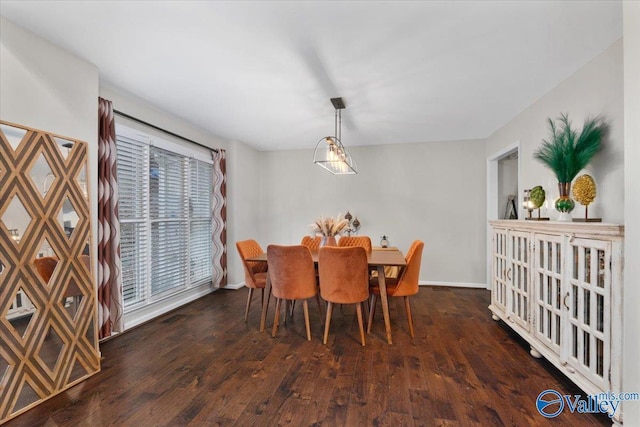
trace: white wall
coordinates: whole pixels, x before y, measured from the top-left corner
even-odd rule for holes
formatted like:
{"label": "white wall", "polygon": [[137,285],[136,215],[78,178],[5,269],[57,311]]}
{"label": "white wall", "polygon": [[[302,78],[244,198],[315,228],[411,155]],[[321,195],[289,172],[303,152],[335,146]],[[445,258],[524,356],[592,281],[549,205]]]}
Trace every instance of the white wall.
{"label": "white wall", "polygon": [[[640,353],[640,263],[640,214],[640,158],[640,2],[623,2],[624,38],[624,95],[625,119],[625,260],[623,308],[624,314],[624,343],[623,390],[630,392],[640,392],[640,364],[638,360]],[[624,403],[624,415],[625,425],[640,421],[640,401]]]}
{"label": "white wall", "polygon": [[98,69],[93,65],[80,59],[0,16],[0,119],[87,142],[89,160],[88,177],[92,220],[92,233],[93,237],[92,254],[97,259],[97,168],[92,165],[97,165],[97,146],[98,124],[97,118],[98,78]]}
{"label": "white wall", "polygon": [[[604,141],[604,147],[585,171],[594,177],[598,190],[598,194],[593,204],[589,206],[589,215],[593,217],[602,217],[605,222],[620,223],[624,222],[624,195],[623,82],[622,41],[619,40],[577,72],[518,115],[488,138],[487,143],[487,156],[498,151],[520,140],[521,187],[526,189],[541,184],[545,189],[549,201],[558,197],[557,180],[551,171],[533,158],[533,152],[539,148],[543,139],[548,137],[547,117],[556,118],[561,113],[567,113],[574,126],[580,129],[586,118],[602,115],[610,127],[609,137]],[[584,211],[582,206],[578,204],[572,214],[579,217]],[[552,220],[557,217],[557,213],[551,208],[549,212]]]}
{"label": "white wall", "polygon": [[227,158],[228,180],[228,206],[227,210],[228,224],[228,232],[227,237],[228,247],[229,285],[237,285],[244,281],[244,271],[235,244],[239,240],[251,239],[260,240],[260,216],[259,197],[261,177],[260,168],[260,152],[238,141],[232,141]]}
{"label": "white wall", "polygon": [[335,176],[313,164],[313,150],[293,150],[261,153],[260,218],[261,243],[294,244],[311,231],[310,225],[318,216],[344,214],[348,209],[362,224],[359,234],[370,236],[374,245],[378,245],[382,234],[388,235],[392,245],[406,251],[415,238],[425,242],[421,275],[421,280],[429,282],[474,284],[484,286],[486,281],[485,250],[486,203],[485,196],[485,146],[482,140],[432,143],[387,145],[349,148],[359,167],[358,175]]}

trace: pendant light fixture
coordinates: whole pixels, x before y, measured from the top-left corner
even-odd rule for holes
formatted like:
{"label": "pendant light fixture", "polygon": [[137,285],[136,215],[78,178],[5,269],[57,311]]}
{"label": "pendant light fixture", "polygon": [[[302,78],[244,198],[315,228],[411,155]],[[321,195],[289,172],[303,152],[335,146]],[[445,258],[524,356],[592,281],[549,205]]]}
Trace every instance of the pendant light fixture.
{"label": "pendant light fixture", "polygon": [[321,138],[316,145],[314,153],[314,163],[322,167],[335,175],[352,174],[357,174],[357,168],[356,164],[348,150],[344,147],[341,141],[341,110],[346,108],[342,98],[330,98],[335,110],[335,135]]}

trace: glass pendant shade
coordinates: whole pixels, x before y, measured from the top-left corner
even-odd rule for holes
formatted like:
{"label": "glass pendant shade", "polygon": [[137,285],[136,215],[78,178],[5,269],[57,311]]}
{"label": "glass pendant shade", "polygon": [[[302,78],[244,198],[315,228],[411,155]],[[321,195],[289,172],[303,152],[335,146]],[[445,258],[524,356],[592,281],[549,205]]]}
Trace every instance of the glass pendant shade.
{"label": "glass pendant shade", "polygon": [[335,110],[335,136],[329,136],[321,138],[317,143],[314,153],[314,163],[322,167],[331,173],[335,175],[357,174],[357,167],[350,153],[343,145],[341,141],[341,110],[345,108],[345,104],[342,98],[330,98]]}
{"label": "glass pendant shade", "polygon": [[322,167],[332,173],[337,175],[350,174],[357,174],[357,167],[350,153],[342,144],[338,138],[330,136],[319,139],[314,152],[314,163]]}

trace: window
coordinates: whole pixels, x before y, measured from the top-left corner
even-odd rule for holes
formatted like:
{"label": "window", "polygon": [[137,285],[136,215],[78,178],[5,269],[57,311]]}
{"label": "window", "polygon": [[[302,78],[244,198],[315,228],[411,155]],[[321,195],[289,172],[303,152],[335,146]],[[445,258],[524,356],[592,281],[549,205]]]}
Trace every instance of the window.
{"label": "window", "polygon": [[212,162],[200,151],[168,141],[160,140],[117,124],[116,131],[117,161],[120,203],[122,277],[125,313],[148,305],[210,282],[212,276],[211,245],[211,191],[213,176]]}

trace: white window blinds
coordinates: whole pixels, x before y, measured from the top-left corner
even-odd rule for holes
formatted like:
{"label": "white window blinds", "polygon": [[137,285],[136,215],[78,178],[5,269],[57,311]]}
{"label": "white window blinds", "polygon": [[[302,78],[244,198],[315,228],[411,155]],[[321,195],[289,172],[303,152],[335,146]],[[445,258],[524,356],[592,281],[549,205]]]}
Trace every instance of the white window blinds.
{"label": "white window blinds", "polygon": [[183,291],[211,280],[212,273],[211,250],[211,190],[213,171],[211,163],[184,155],[185,149],[182,145],[172,152],[170,143],[162,141],[162,148],[153,145],[151,138],[121,126],[116,128],[118,156],[117,162],[120,199],[121,242],[125,312],[146,306],[160,299],[170,298]]}
{"label": "white window blinds", "polygon": [[151,147],[149,170],[149,183],[151,230],[151,292],[154,296],[170,291],[182,288],[187,286],[188,226],[186,190],[187,182],[187,171],[188,159],[168,151]]}
{"label": "white window blinds", "polygon": [[121,225],[121,257],[122,263],[123,297],[125,308],[132,306],[145,300],[145,286],[148,282],[147,253],[149,236],[147,224],[148,218],[148,188],[149,184],[148,173],[148,167],[144,167],[149,161],[149,151],[148,140],[128,138],[122,135],[117,135],[117,166],[119,197],[119,213]]}
{"label": "white window blinds", "polygon": [[191,159],[189,168],[190,172],[189,189],[190,245],[189,251],[190,257],[190,276],[192,284],[210,280],[212,272],[212,259],[211,255],[212,245],[211,232],[212,234],[211,214],[213,175],[212,166],[196,159]]}

